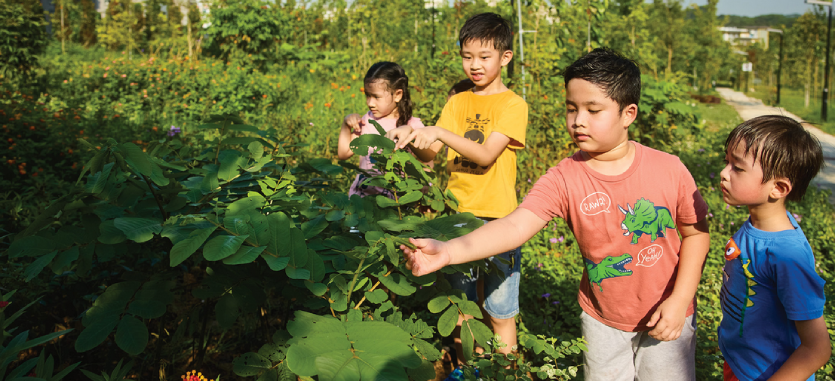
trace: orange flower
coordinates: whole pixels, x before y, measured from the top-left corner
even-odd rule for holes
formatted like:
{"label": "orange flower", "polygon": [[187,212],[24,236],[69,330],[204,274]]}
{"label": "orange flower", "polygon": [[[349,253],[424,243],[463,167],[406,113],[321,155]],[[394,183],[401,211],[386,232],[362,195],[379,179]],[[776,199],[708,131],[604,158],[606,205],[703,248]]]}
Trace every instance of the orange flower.
{"label": "orange flower", "polygon": [[338,84],[332,82],[330,85],[331,85],[332,89],[337,89],[339,87]]}
{"label": "orange flower", "polygon": [[156,132],[158,131],[158,127],[157,126],[153,126],[152,129],[155,133]]}
{"label": "orange flower", "polygon": [[68,149],[68,151],[66,151],[70,154],[73,154],[73,150],[72,149]]}
{"label": "orange flower", "polygon": [[364,87],[361,87],[360,90],[360,92],[364,93]]}

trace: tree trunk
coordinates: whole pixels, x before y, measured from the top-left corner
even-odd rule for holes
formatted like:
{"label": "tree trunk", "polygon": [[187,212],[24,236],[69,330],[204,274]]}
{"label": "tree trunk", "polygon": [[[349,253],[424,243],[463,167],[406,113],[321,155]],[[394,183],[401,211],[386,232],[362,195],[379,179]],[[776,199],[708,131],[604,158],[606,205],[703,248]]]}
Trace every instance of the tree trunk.
{"label": "tree trunk", "polygon": [[668,77],[671,75],[671,69],[673,53],[673,49],[672,45],[668,45],[668,52],[667,67],[665,72]]}
{"label": "tree trunk", "polygon": [[805,85],[804,103],[804,107],[807,108],[809,107],[810,101],[810,84],[807,82]]}
{"label": "tree trunk", "polygon": [[62,54],[65,53],[65,34],[64,13],[64,3],[62,0],[61,5],[61,38]]}

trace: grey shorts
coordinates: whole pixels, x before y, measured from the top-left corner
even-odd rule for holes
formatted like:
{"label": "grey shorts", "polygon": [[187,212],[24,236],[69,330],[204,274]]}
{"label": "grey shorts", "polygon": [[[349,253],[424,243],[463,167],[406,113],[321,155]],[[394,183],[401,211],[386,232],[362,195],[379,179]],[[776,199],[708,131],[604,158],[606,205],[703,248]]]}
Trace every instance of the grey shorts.
{"label": "grey shorts", "polygon": [[659,341],[649,336],[648,331],[636,332],[629,332],[610,327],[583,312],[581,318],[583,334],[588,342],[588,352],[584,352],[585,367],[583,367],[586,381],[665,381],[669,380],[686,381],[695,380],[696,314],[687,317],[680,337],[672,341]]}

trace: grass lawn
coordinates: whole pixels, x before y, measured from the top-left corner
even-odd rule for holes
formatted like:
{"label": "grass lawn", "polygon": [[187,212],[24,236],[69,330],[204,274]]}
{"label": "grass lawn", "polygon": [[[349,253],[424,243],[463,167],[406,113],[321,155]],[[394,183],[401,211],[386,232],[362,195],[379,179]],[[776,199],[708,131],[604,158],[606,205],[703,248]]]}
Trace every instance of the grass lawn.
{"label": "grass lawn", "polygon": [[829,103],[828,118],[828,122],[822,122],[821,115],[821,102],[819,93],[812,94],[808,108],[804,103],[804,91],[801,89],[789,89],[785,88],[781,89],[781,101],[779,105],[775,105],[776,99],[776,87],[770,86],[756,86],[754,92],[747,93],[748,96],[762,100],[764,104],[774,106],[779,106],[813,124],[830,134],[835,134],[835,106],[831,99]]}

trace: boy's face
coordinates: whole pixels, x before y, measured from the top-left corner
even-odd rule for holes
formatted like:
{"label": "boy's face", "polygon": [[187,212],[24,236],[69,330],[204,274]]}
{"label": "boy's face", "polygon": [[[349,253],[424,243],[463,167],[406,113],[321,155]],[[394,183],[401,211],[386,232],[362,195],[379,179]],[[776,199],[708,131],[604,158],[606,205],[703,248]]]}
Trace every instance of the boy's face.
{"label": "boy's face", "polygon": [[476,87],[483,88],[493,83],[493,81],[501,75],[502,67],[507,65],[512,57],[512,52],[508,50],[501,52],[495,48],[491,42],[473,39],[464,43],[460,51],[463,69],[468,78],[473,81]]}
{"label": "boy's face", "polygon": [[621,111],[617,102],[607,96],[605,91],[598,86],[583,79],[576,78],[570,80],[566,88],[566,122],[567,130],[573,141],[582,151],[592,154],[602,154],[608,152],[628,140],[628,127],[634,120],[637,114],[637,105],[632,104],[627,106]]}
{"label": "boy's face", "polygon": [[771,196],[771,192],[775,187],[775,178],[763,183],[763,171],[760,163],[751,152],[745,153],[745,142],[741,141],[734,147],[728,147],[725,158],[726,165],[720,174],[723,198],[726,203],[737,206],[744,205],[756,205],[766,203]]}

